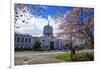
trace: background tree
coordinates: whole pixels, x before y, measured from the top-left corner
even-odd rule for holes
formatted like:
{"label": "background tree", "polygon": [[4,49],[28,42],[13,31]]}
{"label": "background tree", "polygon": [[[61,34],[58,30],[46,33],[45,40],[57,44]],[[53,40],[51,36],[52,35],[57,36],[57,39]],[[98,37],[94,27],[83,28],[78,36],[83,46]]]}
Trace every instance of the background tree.
{"label": "background tree", "polygon": [[[42,14],[40,13],[45,10],[46,12],[46,8],[47,7],[38,5],[24,4],[15,4],[14,7],[15,11],[14,12],[14,21],[15,27],[16,29],[20,28],[19,24],[17,23],[21,23],[24,24],[22,23],[26,24],[30,23],[31,19],[34,17],[38,17]],[[28,15],[28,14],[32,14],[32,15]],[[33,15],[33,14],[34,14],[35,15]]]}

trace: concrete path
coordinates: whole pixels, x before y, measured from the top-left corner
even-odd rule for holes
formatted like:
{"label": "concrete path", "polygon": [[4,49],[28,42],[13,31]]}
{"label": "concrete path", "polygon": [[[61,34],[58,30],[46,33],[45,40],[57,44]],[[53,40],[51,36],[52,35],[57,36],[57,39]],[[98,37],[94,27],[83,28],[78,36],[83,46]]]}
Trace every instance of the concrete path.
{"label": "concrete path", "polygon": [[51,63],[58,63],[63,61],[61,60],[56,59],[57,54],[61,53],[65,53],[61,51],[54,51],[46,52],[48,51],[41,52],[31,51],[27,51],[25,52],[15,52],[15,65],[21,65],[25,64],[23,65],[28,64],[38,64]]}
{"label": "concrete path", "polygon": [[[39,64],[52,63],[57,63],[64,62],[64,61],[57,59],[56,58],[57,55],[61,53],[65,53],[66,51],[65,52],[61,51],[48,51],[50,52],[46,51],[38,51],[40,52],[32,51],[26,51],[22,52],[15,52],[15,65],[23,65],[28,64],[26,65],[31,64]],[[77,53],[80,52],[78,53],[83,52],[90,52],[94,50],[80,50],[82,51],[77,51]],[[66,52],[69,53],[70,53],[70,51]]]}

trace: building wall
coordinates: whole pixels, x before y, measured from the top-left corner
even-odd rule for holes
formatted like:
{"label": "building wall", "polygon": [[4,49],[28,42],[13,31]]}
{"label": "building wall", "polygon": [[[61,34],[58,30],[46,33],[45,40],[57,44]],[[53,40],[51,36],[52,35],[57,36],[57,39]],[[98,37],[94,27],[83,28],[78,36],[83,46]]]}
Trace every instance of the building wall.
{"label": "building wall", "polygon": [[56,37],[50,38],[52,37],[45,37],[47,36],[43,37],[45,36],[39,37],[33,37],[29,35],[21,34],[16,34],[15,32],[15,48],[19,48],[28,49],[32,49],[32,48],[37,40],[38,41],[40,42],[42,47],[49,49],[50,49],[50,43],[51,41],[54,42],[54,49],[62,49],[63,47],[63,40],[55,38]]}
{"label": "building wall", "polygon": [[20,34],[16,34],[15,32],[15,48],[20,48],[31,49],[32,47],[32,36],[28,35]]}

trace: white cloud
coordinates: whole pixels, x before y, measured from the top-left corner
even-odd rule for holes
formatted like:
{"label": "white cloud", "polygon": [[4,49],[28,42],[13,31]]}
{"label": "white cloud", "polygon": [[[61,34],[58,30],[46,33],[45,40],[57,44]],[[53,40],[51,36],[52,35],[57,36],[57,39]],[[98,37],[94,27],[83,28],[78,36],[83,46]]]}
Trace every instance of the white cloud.
{"label": "white cloud", "polygon": [[[54,19],[53,19],[49,14],[48,19],[40,17],[36,17],[28,12],[28,10],[26,13],[22,13],[20,10],[18,13],[19,19],[18,17],[15,25],[15,26],[19,26],[21,28],[15,28],[15,32],[17,32],[21,33],[26,34],[26,33],[34,36],[42,36],[43,34],[43,27],[48,24],[48,20],[49,20],[49,24],[53,27],[54,35],[57,31],[57,26],[58,28],[57,24],[56,24]],[[25,22],[24,23],[21,21],[25,20]],[[21,14],[22,16],[23,17],[20,16]],[[27,23],[27,24],[26,25],[26,23]]]}

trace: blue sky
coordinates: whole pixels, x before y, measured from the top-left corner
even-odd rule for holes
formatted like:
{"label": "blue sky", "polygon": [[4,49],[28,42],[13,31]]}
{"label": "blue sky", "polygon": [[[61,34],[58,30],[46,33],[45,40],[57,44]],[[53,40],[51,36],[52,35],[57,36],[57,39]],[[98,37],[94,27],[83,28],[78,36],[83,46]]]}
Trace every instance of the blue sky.
{"label": "blue sky", "polygon": [[[64,15],[66,12],[69,11],[73,9],[73,7],[64,7],[64,6],[48,6],[48,5],[38,5],[38,6],[41,6],[41,7],[46,7],[46,9],[45,10],[42,10],[40,11],[41,15],[43,18],[48,18],[48,15],[50,15],[50,16],[56,16],[57,12],[61,10],[60,8],[62,8],[64,10],[62,11],[62,15]],[[34,12],[30,12],[31,14],[36,15]],[[33,9],[33,6],[35,6],[35,5],[33,5],[31,6],[31,9]],[[36,5],[37,6],[37,5]]]}
{"label": "blue sky", "polygon": [[[39,5],[25,4],[15,4],[15,17],[16,21],[15,22],[15,26],[19,26],[21,28],[15,28],[15,32],[17,32],[25,34],[29,34],[35,36],[42,36],[43,32],[43,27],[48,24],[48,20],[49,22],[49,23],[53,28],[54,31],[53,32],[55,36],[58,31],[58,27],[59,23],[57,24],[54,17],[58,15],[59,14],[55,14],[58,13],[62,16],[63,16],[67,13],[71,11],[74,7],[61,6],[57,6],[43,5]],[[85,13],[83,13],[83,17],[81,18],[85,19],[87,17]],[[91,12],[93,13],[89,14],[93,16],[94,14],[94,12]],[[57,18],[58,21],[62,19],[61,18]],[[62,13],[59,13],[60,12]]]}

